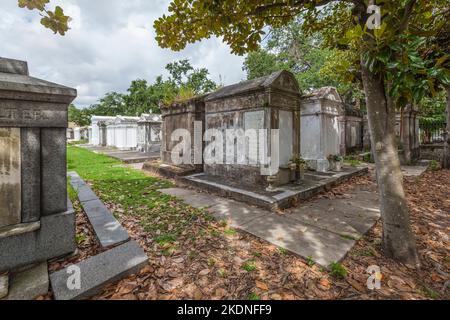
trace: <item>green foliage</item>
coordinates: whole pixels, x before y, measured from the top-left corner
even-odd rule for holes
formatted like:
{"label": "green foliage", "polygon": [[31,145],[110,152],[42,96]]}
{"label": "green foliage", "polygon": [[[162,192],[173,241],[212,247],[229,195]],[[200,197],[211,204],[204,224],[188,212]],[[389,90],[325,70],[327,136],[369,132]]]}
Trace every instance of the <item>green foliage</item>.
{"label": "green foliage", "polygon": [[346,159],[345,162],[346,163],[353,167],[356,167],[362,164],[361,163],[359,160],[353,159]]}
{"label": "green foliage", "polygon": [[253,292],[252,292],[248,295],[247,299],[248,297],[248,300],[255,301],[261,300],[260,296]]}
{"label": "green foliage", "polygon": [[432,171],[437,171],[441,170],[441,164],[435,160],[431,160],[429,164],[429,169]]}
{"label": "green foliage", "polygon": [[362,99],[361,85],[355,74],[357,71],[354,65],[358,61],[355,56],[346,51],[324,48],[322,36],[317,33],[310,35],[302,30],[303,17],[301,14],[297,19],[285,26],[271,30],[262,48],[257,51],[249,53],[245,60],[243,70],[247,72],[247,78],[251,79],[267,75],[280,70],[287,70],[294,73],[303,92],[326,86],[335,86],[346,102],[352,102],[356,99]]}
{"label": "green foliage", "polygon": [[256,266],[254,260],[250,260],[248,261],[242,265],[242,269],[248,272],[250,272],[255,271],[257,267]]}
{"label": "green foliage", "polygon": [[229,236],[233,236],[237,234],[237,231],[234,229],[226,229],[225,231],[224,229],[224,234]]}
{"label": "green foliage", "polygon": [[[83,117],[87,115],[88,119],[91,115],[110,116],[120,115],[129,116],[138,116],[144,113],[160,113],[160,104],[170,104],[174,102],[189,99],[197,95],[203,94],[213,90],[218,86],[209,77],[209,73],[207,69],[194,69],[188,60],[183,60],[170,63],[166,66],[166,70],[170,73],[170,77],[165,81],[162,76],[158,76],[153,84],[149,84],[146,80],[138,79],[133,81],[125,94],[114,92],[107,93],[99,102],[82,111]],[[74,111],[72,119],[78,120],[79,115]]]}
{"label": "green foliage", "polygon": [[315,265],[316,263],[313,258],[314,257],[311,256],[307,257],[306,261],[307,263],[307,265],[311,267]]}
{"label": "green foliage", "polygon": [[283,256],[287,255],[288,253],[288,252],[285,248],[279,247],[277,249],[280,255]]}
{"label": "green foliage", "polygon": [[22,8],[26,8],[30,10],[36,10],[40,12],[41,17],[41,24],[47,28],[51,29],[55,34],[58,33],[61,35],[65,35],[69,28],[68,24],[70,20],[70,17],[65,15],[63,9],[59,6],[55,7],[54,11],[47,9],[46,6],[50,1],[48,0],[18,0],[18,5]]}
{"label": "green foliage", "polygon": [[274,72],[282,70],[286,70],[290,71],[289,66],[284,64],[279,60],[277,55],[266,50],[261,49],[254,52],[250,52],[247,56],[244,62],[243,70],[247,73],[247,79],[249,80],[269,75]]}
{"label": "green foliage", "polygon": [[447,98],[444,89],[434,96],[428,97],[423,98],[419,105],[420,117],[420,125],[443,125],[446,121],[445,115],[446,109]]}
{"label": "green foliage", "polygon": [[79,245],[83,243],[83,242],[87,240],[87,236],[84,234],[76,234],[75,239],[77,244]]}
{"label": "green foliage", "polygon": [[[380,28],[372,30],[366,27],[368,2],[363,0],[325,1],[318,0],[282,1],[277,2],[228,0],[221,1],[207,0],[174,0],[169,6],[169,15],[164,15],[155,21],[156,39],[161,47],[180,51],[188,44],[213,36],[222,36],[225,42],[230,45],[233,53],[242,54],[258,50],[266,31],[287,28],[288,32],[272,37],[285,46],[280,46],[282,52],[272,52],[276,57],[269,54],[256,54],[250,55],[244,69],[254,68],[248,75],[252,77],[267,72],[274,68],[286,67],[283,55],[290,55],[304,52],[301,41],[297,41],[296,33],[289,29],[291,23],[297,22],[308,35],[313,36],[319,33],[323,38],[324,46],[332,50],[337,49],[352,53],[345,62],[356,80],[359,76],[360,62],[374,74],[382,79],[394,104],[401,107],[410,102],[419,102],[425,96],[437,92],[438,85],[448,85],[450,81],[448,46],[449,42],[448,35],[450,17],[447,0],[406,0],[400,1],[388,0],[378,3],[382,9],[382,22]],[[337,60],[326,67],[322,74],[333,76],[332,70],[341,62],[337,53],[333,59]],[[313,57],[319,60],[314,62],[320,66],[321,55],[325,52],[312,52]],[[316,76],[304,79],[306,83],[313,83]],[[295,61],[306,61],[305,56],[296,56]],[[286,66],[295,71],[296,65],[292,65],[288,62]],[[260,63],[255,63],[254,59],[260,59]],[[291,41],[285,35],[296,40]],[[360,86],[356,86],[356,91],[360,90]],[[301,19],[296,20],[301,12]]]}
{"label": "green foliage", "polygon": [[68,112],[69,122],[72,122],[81,127],[88,126],[90,123],[90,119],[91,115],[87,109],[79,109],[75,106],[72,103],[70,106],[69,104]]}
{"label": "green foliage", "polygon": [[347,275],[347,270],[341,264],[336,262],[332,262],[329,266],[331,275],[339,279],[344,279]]}
{"label": "green foliage", "polygon": [[440,298],[440,294],[432,289],[431,289],[427,287],[423,287],[420,291],[425,297],[434,300],[436,300]]}

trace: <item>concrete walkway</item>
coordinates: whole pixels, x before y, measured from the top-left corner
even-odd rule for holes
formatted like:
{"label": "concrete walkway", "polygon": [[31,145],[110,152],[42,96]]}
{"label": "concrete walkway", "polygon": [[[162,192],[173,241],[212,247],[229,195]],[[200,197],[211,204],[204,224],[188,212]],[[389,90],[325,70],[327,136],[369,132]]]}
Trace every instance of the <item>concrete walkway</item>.
{"label": "concrete walkway", "polygon": [[363,235],[373,226],[380,216],[377,193],[373,188],[359,187],[344,195],[339,199],[320,199],[285,211],[283,215],[274,213],[239,202],[233,200],[195,191],[190,189],[175,188],[159,190],[162,192],[179,198],[195,208],[206,208],[219,220],[226,219],[232,227],[243,230],[269,242],[286,249],[305,258],[311,258],[322,266],[327,266],[334,261],[341,261],[359,238]]}
{"label": "concrete walkway", "polygon": [[137,151],[129,150],[131,151],[124,150],[120,150],[116,148],[87,145],[79,145],[79,147],[82,147],[94,152],[103,154],[119,160],[125,163],[131,164],[136,163],[143,163],[146,161],[157,159],[160,157],[160,152],[158,151],[150,153],[146,153]]}

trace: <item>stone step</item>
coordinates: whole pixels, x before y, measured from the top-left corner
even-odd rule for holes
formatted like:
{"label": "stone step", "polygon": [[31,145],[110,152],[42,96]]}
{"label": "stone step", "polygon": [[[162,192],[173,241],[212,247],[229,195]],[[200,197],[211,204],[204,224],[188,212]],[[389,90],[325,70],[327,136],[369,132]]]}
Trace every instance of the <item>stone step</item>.
{"label": "stone step", "polygon": [[102,247],[107,248],[126,242],[130,239],[128,232],[123,227],[114,217],[108,209],[84,181],[74,172],[70,172],[69,175],[71,184],[75,190],[77,190],[79,199],[84,210]]}
{"label": "stone step", "polygon": [[107,208],[99,199],[83,203],[82,204],[83,208],[89,220],[100,243],[103,248],[108,248],[122,243],[128,241],[130,237],[127,231],[123,227],[114,217]]}
{"label": "stone step", "polygon": [[[130,241],[126,243],[87,259],[81,262],[54,273],[50,274],[50,282],[54,295],[55,300],[76,300],[89,298],[98,293],[107,285],[115,282],[125,277],[136,273],[144,266],[148,263],[148,258],[143,249],[134,241]],[[79,289],[70,285],[76,284],[76,276],[79,275],[80,283]]]}

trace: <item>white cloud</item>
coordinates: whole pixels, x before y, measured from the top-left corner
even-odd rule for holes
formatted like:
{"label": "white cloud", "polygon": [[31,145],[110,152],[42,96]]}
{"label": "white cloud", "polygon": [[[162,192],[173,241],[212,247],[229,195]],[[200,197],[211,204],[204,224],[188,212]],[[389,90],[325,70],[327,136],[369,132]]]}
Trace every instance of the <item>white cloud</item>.
{"label": "white cloud", "polygon": [[230,84],[242,80],[245,76],[242,70],[243,58],[231,54],[229,47],[216,38],[209,39],[189,46],[184,50],[179,52],[159,48],[155,40],[153,21],[166,12],[170,0],[158,0],[154,1],[142,0],[52,0],[50,5],[61,5],[72,20],[70,24],[71,30],[63,37],[54,34],[39,24],[40,17],[37,12],[19,8],[16,0],[2,0],[0,4],[0,56],[28,61],[30,73],[34,76],[73,87],[78,88],[78,97],[75,102],[78,106],[85,106],[94,103],[108,91],[125,92],[132,80],[139,78],[146,79],[151,82],[160,74],[166,75],[165,64],[180,59],[189,59],[195,67],[207,67],[214,81]]}

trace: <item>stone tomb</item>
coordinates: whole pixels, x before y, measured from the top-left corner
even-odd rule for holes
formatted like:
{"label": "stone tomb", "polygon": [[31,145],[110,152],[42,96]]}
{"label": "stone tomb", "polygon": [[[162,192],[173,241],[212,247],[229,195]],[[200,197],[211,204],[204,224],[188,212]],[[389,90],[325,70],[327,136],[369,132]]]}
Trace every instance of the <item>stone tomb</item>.
{"label": "stone tomb", "polygon": [[415,162],[420,159],[420,150],[419,127],[419,112],[415,108],[409,105],[401,112],[396,114],[396,134],[398,142],[399,150],[399,154],[400,160],[402,164],[407,165]]}
{"label": "stone tomb", "polygon": [[[162,162],[165,164],[173,165],[173,153],[180,151],[174,149],[179,143],[181,141],[172,141],[172,135],[176,129],[187,129],[190,133],[190,144],[191,146],[190,163],[180,167],[188,167],[197,168],[200,172],[202,169],[202,163],[195,164],[194,153],[194,141],[197,140],[201,141],[204,133],[205,111],[205,96],[200,96],[181,102],[176,102],[167,106],[161,106],[163,124],[162,125],[161,158]],[[201,123],[201,126],[196,129],[195,126],[195,122]],[[203,162],[201,158],[199,162]]]}
{"label": "stone tomb", "polygon": [[135,150],[137,147],[137,137],[138,125],[139,117],[118,116],[113,120],[106,121],[99,123],[105,128],[106,132],[106,140],[103,145],[117,148],[120,150]]}
{"label": "stone tomb", "polygon": [[159,152],[161,145],[161,129],[162,119],[161,115],[157,114],[142,114],[138,122],[138,134],[137,149],[142,152],[148,153]]}
{"label": "stone tomb", "polygon": [[[225,87],[205,97],[205,130],[216,129],[223,133],[223,159],[214,163],[204,163],[204,174],[229,179],[239,179],[240,183],[251,185],[255,184],[267,186],[267,175],[262,175],[260,167],[267,163],[264,157],[271,159],[271,147],[270,129],[279,129],[279,171],[276,175],[278,181],[274,184],[285,184],[291,182],[292,178],[291,171],[288,166],[294,156],[299,156],[300,150],[300,91],[295,77],[287,71],[280,71],[264,77]],[[259,130],[264,129],[267,133],[266,137],[258,135],[258,141],[251,143],[248,135],[246,135],[244,144],[239,142],[236,134],[234,141],[227,141],[226,129],[242,130],[253,129]],[[244,151],[245,155],[244,161],[238,161],[236,152],[238,148]]]}
{"label": "stone tomb", "polygon": [[106,127],[105,122],[108,121],[112,121],[116,118],[115,117],[105,116],[92,116],[91,119],[91,125],[89,131],[89,144],[96,146],[106,146]]}
{"label": "stone tomb", "polygon": [[362,111],[353,107],[349,105],[343,105],[344,111],[344,115],[339,118],[340,146],[340,154],[343,156],[353,153],[357,152],[361,152],[363,149],[363,136],[364,132],[363,125],[363,117],[364,115]]}
{"label": "stone tomb", "polygon": [[72,207],[67,197],[66,170],[66,129],[68,125],[68,106],[76,96],[76,90],[28,76],[27,62],[0,58],[0,274],[19,268],[73,252],[75,248],[75,219]]}
{"label": "stone tomb", "polygon": [[330,169],[330,165],[327,159],[329,155],[341,155],[341,137],[343,129],[339,122],[339,118],[344,115],[343,103],[336,89],[331,87],[325,87],[315,91],[308,95],[303,97],[301,104],[301,155],[307,162],[310,168],[320,172],[326,172]]}

